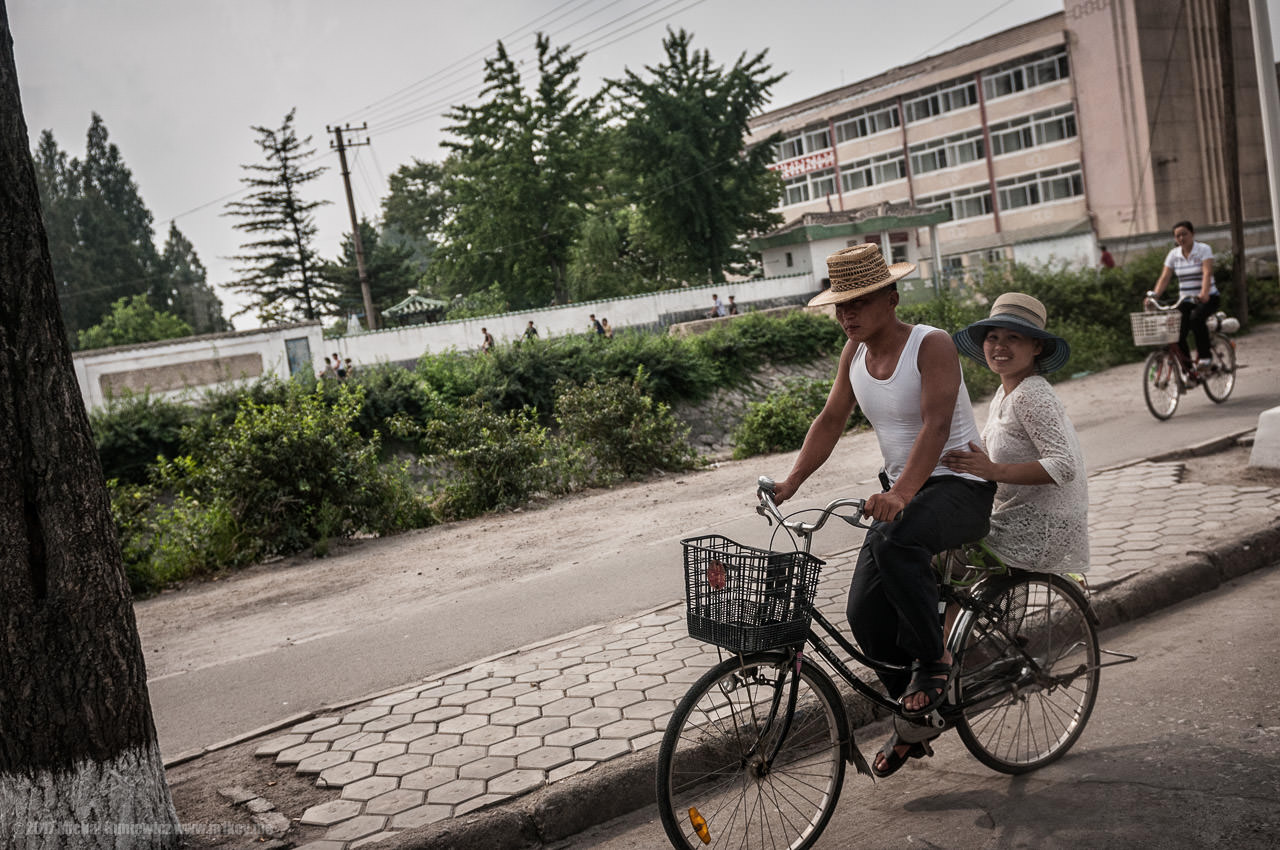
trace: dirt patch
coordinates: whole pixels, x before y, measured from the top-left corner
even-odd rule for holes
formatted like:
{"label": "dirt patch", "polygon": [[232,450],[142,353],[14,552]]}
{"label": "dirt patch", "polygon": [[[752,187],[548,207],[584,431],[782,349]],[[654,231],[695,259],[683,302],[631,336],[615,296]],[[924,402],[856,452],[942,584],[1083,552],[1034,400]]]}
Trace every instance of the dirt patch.
{"label": "dirt patch", "polygon": [[[300,776],[293,768],[276,766],[273,760],[252,755],[261,742],[250,742],[210,753],[195,760],[169,768],[166,775],[180,823],[196,827],[185,839],[183,846],[193,848],[234,848],[301,845],[320,838],[325,831],[324,827],[302,825],[297,821],[309,807],[338,799],[338,790],[317,788],[314,777]],[[265,813],[278,812],[290,825],[282,837],[274,838],[255,823],[255,809],[264,809],[267,803],[272,807]],[[238,802],[223,795],[222,791],[241,791],[255,799]]]}
{"label": "dirt patch", "polygon": [[1254,486],[1280,487],[1280,469],[1267,469],[1248,466],[1251,450],[1250,446],[1234,446],[1226,450],[1205,456],[1184,458],[1176,461],[1184,465],[1183,481],[1214,485],[1225,485],[1241,487]]}

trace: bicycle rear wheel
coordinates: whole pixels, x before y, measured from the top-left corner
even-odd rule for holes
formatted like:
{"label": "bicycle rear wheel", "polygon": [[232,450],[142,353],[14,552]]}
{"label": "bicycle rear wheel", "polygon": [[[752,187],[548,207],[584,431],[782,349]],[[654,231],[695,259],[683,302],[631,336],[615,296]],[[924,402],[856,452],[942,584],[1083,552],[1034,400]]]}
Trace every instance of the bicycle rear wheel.
{"label": "bicycle rear wheel", "polygon": [[[674,711],[660,747],[657,770],[657,798],[663,826],[673,846],[681,850],[710,847],[808,848],[815,842],[831,817],[841,790],[845,766],[841,743],[846,736],[847,719],[837,690],[827,675],[806,660],[801,667],[795,712],[788,727],[784,722],[795,662],[784,652],[764,652],[725,660],[700,677]],[[777,744],[785,726],[785,738]]]}
{"label": "bicycle rear wheel", "polygon": [[1168,351],[1163,349],[1152,352],[1146,360],[1144,367],[1144,395],[1146,403],[1153,416],[1160,420],[1167,420],[1172,416],[1178,405],[1182,387],[1178,364]]}
{"label": "bicycle rear wheel", "polygon": [[1095,703],[1100,675],[1100,653],[1096,632],[1083,594],[1066,579],[1056,575],[1028,573],[997,579],[978,592],[978,610],[966,612],[958,626],[952,649],[959,665],[957,732],[967,748],[982,763],[1002,773],[1019,774],[1043,767],[1064,755],[1081,735]]}
{"label": "bicycle rear wheel", "polygon": [[1222,403],[1229,397],[1234,387],[1235,381],[1236,362],[1234,345],[1228,337],[1214,333],[1210,341],[1212,365],[1207,375],[1203,376],[1203,384],[1205,392],[1209,399],[1216,403]]}

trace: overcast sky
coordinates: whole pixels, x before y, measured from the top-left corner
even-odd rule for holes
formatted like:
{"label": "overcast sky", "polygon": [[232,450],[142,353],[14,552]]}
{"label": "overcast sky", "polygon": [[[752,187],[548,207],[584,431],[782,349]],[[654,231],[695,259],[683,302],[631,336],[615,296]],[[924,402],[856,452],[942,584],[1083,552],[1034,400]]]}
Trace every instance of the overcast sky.
{"label": "overcast sky", "polygon": [[[350,224],[335,154],[330,152],[326,125],[369,123],[370,146],[352,149],[353,190],[359,214],[376,219],[388,176],[413,158],[438,160],[448,106],[473,100],[483,75],[483,61],[501,38],[516,58],[532,57],[533,31],[541,30],[578,52],[586,50],[580,92],[594,93],[602,80],[661,61],[664,29],[683,27],[722,65],[767,48],[774,68],[789,74],[773,91],[773,106],[781,106],[1063,9],[1063,0],[900,0],[896,2],[808,0],[391,0],[7,0],[24,111],[33,148],[40,131],[50,128],[61,148],[81,157],[91,112],[100,113],[151,210],[159,249],[173,219],[195,246],[229,315],[244,302],[220,285],[234,277],[228,256],[236,252],[242,236],[222,214],[225,202],[241,190],[242,164],[261,161],[252,125],[276,127],[294,106],[300,135],[311,135],[318,162],[332,168],[308,188],[312,198],[333,201],[318,211],[318,251],[333,259]],[[1280,0],[1268,0],[1274,42],[1280,23]],[[238,330],[257,326],[254,316],[236,318]]]}

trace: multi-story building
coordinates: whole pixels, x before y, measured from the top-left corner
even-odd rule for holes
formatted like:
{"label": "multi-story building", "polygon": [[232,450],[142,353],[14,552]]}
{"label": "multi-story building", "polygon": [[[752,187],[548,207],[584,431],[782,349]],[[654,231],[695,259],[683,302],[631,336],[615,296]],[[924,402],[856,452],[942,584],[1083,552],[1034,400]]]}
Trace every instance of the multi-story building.
{"label": "multi-story building", "polygon": [[[943,280],[988,263],[1052,261],[1096,263],[1101,242],[1121,261],[1129,249],[1168,243],[1173,222],[1190,218],[1200,232],[1229,220],[1221,133],[1222,93],[1213,0],[1067,0],[1065,11],[763,114],[751,123],[751,141],[759,143],[778,133],[776,168],[785,182],[778,208],[788,224],[757,241],[769,276],[813,270],[820,277],[827,253],[861,241],[881,241],[890,261],[911,260],[927,280],[940,263]],[[1240,176],[1245,216],[1258,243],[1268,244],[1270,229],[1266,166],[1247,3],[1232,2]]]}

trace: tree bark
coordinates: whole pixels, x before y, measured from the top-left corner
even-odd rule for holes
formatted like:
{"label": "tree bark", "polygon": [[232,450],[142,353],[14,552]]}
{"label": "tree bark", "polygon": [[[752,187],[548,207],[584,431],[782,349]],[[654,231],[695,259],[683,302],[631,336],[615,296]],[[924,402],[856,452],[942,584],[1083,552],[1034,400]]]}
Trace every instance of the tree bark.
{"label": "tree bark", "polygon": [[147,694],[143,657],[103,476],[75,375],[58,304],[18,86],[11,33],[4,0],[0,0],[0,205],[0,435],[0,641],[0,845],[7,848],[176,847],[181,838],[167,787]]}

